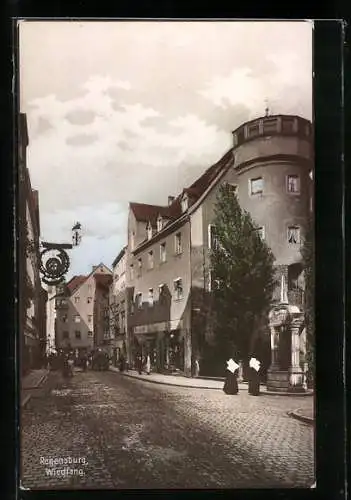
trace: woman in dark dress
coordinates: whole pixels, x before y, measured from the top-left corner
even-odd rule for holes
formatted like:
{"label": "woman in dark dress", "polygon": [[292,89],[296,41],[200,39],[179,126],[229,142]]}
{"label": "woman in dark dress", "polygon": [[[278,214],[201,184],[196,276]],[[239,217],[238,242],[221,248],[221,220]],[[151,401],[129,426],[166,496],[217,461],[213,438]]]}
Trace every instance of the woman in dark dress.
{"label": "woman in dark dress", "polygon": [[249,373],[248,390],[249,394],[253,395],[254,396],[258,396],[260,393],[260,374],[259,376],[260,362],[255,358],[251,358],[249,364]]}
{"label": "woman in dark dress", "polygon": [[225,394],[232,395],[238,394],[238,383],[237,379],[239,364],[238,366],[232,358],[227,362],[226,379],[224,385],[223,390]]}

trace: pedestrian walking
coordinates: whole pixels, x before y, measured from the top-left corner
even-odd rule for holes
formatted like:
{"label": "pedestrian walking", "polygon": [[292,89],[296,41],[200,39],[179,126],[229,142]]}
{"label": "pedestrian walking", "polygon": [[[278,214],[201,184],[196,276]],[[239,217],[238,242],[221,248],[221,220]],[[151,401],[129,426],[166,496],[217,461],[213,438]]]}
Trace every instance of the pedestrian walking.
{"label": "pedestrian walking", "polygon": [[139,354],[137,357],[137,366],[138,372],[141,376],[142,373],[142,370],[143,360],[141,355]]}
{"label": "pedestrian walking", "polygon": [[195,358],[193,362],[193,371],[192,376],[196,378],[197,377],[199,376],[200,368],[199,362],[198,358]]}
{"label": "pedestrian walking", "polygon": [[249,362],[249,373],[248,388],[248,392],[250,395],[257,396],[260,394],[260,378],[259,374],[260,366],[260,361],[258,361],[255,357],[251,357],[250,361]]}
{"label": "pedestrian walking", "polygon": [[151,367],[151,361],[150,356],[151,355],[147,354],[145,368],[146,368],[146,372],[149,376],[150,375]]}
{"label": "pedestrian walking", "polygon": [[223,390],[227,395],[234,395],[239,393],[237,377],[239,365],[231,358],[227,361],[226,378],[224,385]]}
{"label": "pedestrian walking", "polygon": [[125,369],[125,359],[123,353],[120,357],[119,364],[119,368],[120,372],[123,372]]}

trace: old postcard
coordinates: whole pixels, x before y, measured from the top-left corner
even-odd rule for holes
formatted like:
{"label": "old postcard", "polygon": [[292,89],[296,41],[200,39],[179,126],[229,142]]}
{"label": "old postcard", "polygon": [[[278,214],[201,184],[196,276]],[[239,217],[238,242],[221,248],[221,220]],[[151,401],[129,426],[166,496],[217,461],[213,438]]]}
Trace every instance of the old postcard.
{"label": "old postcard", "polygon": [[20,484],[23,489],[311,488],[315,485],[314,412],[314,139],[312,104],[312,21],[106,21],[22,20],[18,22],[19,40],[18,215],[20,298]]}

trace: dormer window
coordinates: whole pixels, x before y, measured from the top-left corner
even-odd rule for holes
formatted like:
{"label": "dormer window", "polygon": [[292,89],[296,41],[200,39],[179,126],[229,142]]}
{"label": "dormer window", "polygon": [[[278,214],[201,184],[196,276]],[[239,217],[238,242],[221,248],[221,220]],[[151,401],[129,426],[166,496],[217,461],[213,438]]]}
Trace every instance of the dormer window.
{"label": "dormer window", "polygon": [[147,225],[147,229],[146,227],[147,233],[147,238],[149,241],[152,237],[152,227],[150,221]]}
{"label": "dormer window", "polygon": [[182,198],[181,202],[182,210],[183,213],[187,211],[188,207],[188,195],[185,193]]}
{"label": "dormer window", "polygon": [[160,232],[163,228],[163,220],[161,216],[159,216],[157,220],[157,231]]}

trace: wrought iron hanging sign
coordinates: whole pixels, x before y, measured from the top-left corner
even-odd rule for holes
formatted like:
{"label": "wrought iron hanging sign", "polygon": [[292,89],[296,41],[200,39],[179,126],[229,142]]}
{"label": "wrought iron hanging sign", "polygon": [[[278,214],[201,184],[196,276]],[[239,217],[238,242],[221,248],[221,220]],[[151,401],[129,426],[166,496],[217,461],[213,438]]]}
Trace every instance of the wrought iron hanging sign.
{"label": "wrought iron hanging sign", "polygon": [[40,254],[40,271],[42,275],[42,280],[46,285],[55,286],[61,283],[64,279],[64,275],[68,272],[70,264],[70,260],[66,250],[72,249],[74,246],[78,246],[81,241],[81,223],[77,223],[72,229],[72,244],[64,244],[44,242],[41,245],[43,249]]}

